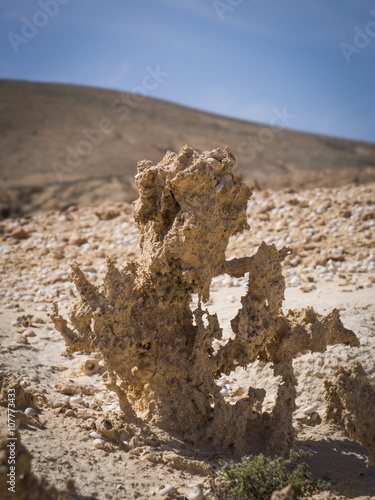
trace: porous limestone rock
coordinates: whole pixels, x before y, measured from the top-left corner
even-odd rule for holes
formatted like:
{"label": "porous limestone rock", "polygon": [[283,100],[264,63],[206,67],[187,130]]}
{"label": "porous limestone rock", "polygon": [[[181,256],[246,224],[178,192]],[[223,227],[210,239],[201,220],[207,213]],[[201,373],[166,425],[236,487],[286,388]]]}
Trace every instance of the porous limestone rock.
{"label": "porous limestone rock", "polygon": [[[354,333],[344,328],[336,310],[323,317],[309,309],[284,315],[281,308],[284,297],[285,284],[281,263],[292,250],[262,243],[255,255],[225,261],[225,251],[230,237],[249,229],[246,217],[247,203],[252,193],[246,185],[235,181],[232,172],[236,160],[229,148],[199,154],[186,146],[177,154],[169,151],[156,167],[151,161],[139,161],[136,179],[140,197],[134,204],[134,218],[140,232],[141,257],[119,269],[108,258],[106,275],[101,289],[90,283],[75,262],[71,267],[70,280],[75,284],[81,299],[70,311],[71,328],[54,303],[52,319],[66,341],[68,353],[100,351],[111,378],[110,388],[118,393],[121,408],[128,422],[134,421],[174,434],[188,442],[221,451],[230,450],[240,454],[260,452],[279,453],[289,449],[293,440],[292,414],[295,409],[296,385],[292,362],[299,353],[324,351],[328,345],[339,343],[359,345]],[[281,376],[274,411],[268,412],[261,410],[265,392],[260,388],[250,388],[247,396],[232,404],[226,401],[216,382],[221,374],[228,374],[238,366],[246,366],[258,359],[272,364],[275,376]],[[204,309],[202,304],[208,301],[212,278],[225,273],[237,278],[249,272],[248,291],[242,299],[242,307],[231,323],[234,337],[216,351],[212,342],[223,337],[217,316]],[[190,306],[193,293],[198,293],[198,306],[193,312]]]}
{"label": "porous limestone rock", "polygon": [[337,370],[333,381],[325,380],[325,391],[326,411],[325,420],[336,424],[343,428],[349,437],[357,441],[367,448],[369,455],[367,461],[367,465],[375,467],[375,388],[368,379],[367,375],[360,362],[356,362],[355,364],[347,369],[341,367]]}

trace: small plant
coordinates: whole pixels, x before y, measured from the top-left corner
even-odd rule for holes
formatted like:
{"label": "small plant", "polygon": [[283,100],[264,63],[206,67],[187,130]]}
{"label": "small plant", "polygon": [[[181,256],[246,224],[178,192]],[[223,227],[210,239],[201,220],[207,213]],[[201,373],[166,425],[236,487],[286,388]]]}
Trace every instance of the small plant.
{"label": "small plant", "polygon": [[304,463],[297,464],[297,460],[302,456],[294,452],[290,452],[289,459],[285,459],[281,457],[277,456],[273,458],[262,455],[245,457],[240,464],[232,461],[228,463],[221,461],[222,468],[219,473],[221,479],[213,488],[216,500],[269,500],[273,492],[281,489],[290,484],[293,489],[293,499],[300,499],[307,498],[314,494],[330,488],[330,484],[321,480],[314,482],[311,478],[311,474],[308,465]]}

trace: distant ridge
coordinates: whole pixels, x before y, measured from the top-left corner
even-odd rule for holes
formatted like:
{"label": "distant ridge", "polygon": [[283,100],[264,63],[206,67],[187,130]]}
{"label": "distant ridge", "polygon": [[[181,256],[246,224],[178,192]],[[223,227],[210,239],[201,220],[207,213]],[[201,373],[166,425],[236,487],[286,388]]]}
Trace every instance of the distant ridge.
{"label": "distant ridge", "polygon": [[[326,170],[333,171],[338,183],[342,173],[348,173],[347,179],[350,183],[357,177],[360,182],[372,176],[375,168],[375,144],[304,133],[283,129],[272,130],[265,125],[223,117],[152,98],[109,90],[63,84],[33,83],[21,81],[0,80],[0,178],[4,187],[12,189],[22,197],[28,210],[58,207],[81,202],[84,191],[95,185],[95,196],[87,198],[86,202],[103,201],[97,181],[110,186],[105,196],[113,193],[115,198],[132,200],[136,195],[133,182],[138,160],[148,159],[158,163],[168,149],[177,151],[186,144],[200,151],[230,146],[238,161],[237,171],[248,181],[256,179],[265,185],[271,181],[282,185],[303,184],[309,178],[324,181]],[[47,187],[56,199],[52,204],[45,191]],[[67,189],[75,193],[70,200],[66,193]],[[274,124],[283,126],[282,120],[278,119]],[[69,153],[70,167],[66,162]]]}

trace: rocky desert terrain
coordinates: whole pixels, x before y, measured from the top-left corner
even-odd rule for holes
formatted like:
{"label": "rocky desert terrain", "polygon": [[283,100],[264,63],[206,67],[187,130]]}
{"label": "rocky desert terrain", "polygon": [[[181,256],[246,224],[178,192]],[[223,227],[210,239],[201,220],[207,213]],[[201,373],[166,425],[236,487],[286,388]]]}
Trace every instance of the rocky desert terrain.
{"label": "rocky desert terrain", "polygon": [[[375,499],[374,437],[375,393],[375,144],[291,131],[293,110],[276,109],[277,127],[218,116],[147,97],[107,90],[58,84],[44,84],[2,80],[0,84],[0,274],[0,498],[23,500],[161,499],[218,500],[215,490],[221,460],[240,459],[238,449],[206,447],[160,428],[155,434],[146,421],[161,412],[163,401],[156,398],[155,414],[143,412],[139,421],[124,422],[124,409],[113,385],[113,358],[102,355],[113,347],[105,335],[101,351],[88,352],[86,343],[75,353],[60,335],[76,301],[85,297],[78,309],[78,329],[84,336],[91,328],[90,291],[100,291],[114,311],[128,306],[116,298],[111,287],[126,265],[130,274],[148,262],[140,248],[141,239],[160,243],[168,232],[179,208],[175,196],[183,189],[174,178],[176,192],[171,195],[164,182],[162,201],[154,199],[160,214],[136,204],[142,168],[137,172],[137,160],[148,159],[156,165],[168,150],[179,151],[186,143],[199,152],[229,145],[238,160],[233,172],[220,171],[224,183],[213,177],[210,197],[222,196],[226,226],[214,228],[207,211],[205,223],[216,234],[236,233],[228,188],[242,191],[241,230],[245,228],[244,212],[250,228],[231,236],[225,252],[228,273],[216,275],[202,294],[193,293],[188,312],[200,309],[203,319],[216,314],[223,334],[211,343],[216,353],[234,337],[232,323],[249,289],[249,273],[235,273],[232,266],[250,261],[260,247],[275,248],[283,254],[282,271],[285,278],[285,299],[279,312],[286,322],[298,321],[290,310],[305,309],[306,323],[313,306],[323,326],[339,313],[347,335],[355,341],[321,347],[321,352],[306,350],[292,359],[292,372],[297,381],[294,413],[290,413],[294,435],[293,450],[305,453],[313,478],[331,482],[331,491],[315,495],[315,499]],[[273,375],[274,366],[261,351],[257,359],[245,366],[225,366],[214,381],[218,400],[229,412],[212,440],[221,444],[237,436],[236,422],[229,418],[231,406],[244,409],[253,387],[266,391],[252,418],[265,421],[276,412],[282,377]],[[207,249],[194,257],[210,266],[224,248],[221,240],[210,245],[210,231],[195,239]],[[177,268],[184,256],[182,241],[195,242],[188,231],[179,238],[172,235],[168,265]],[[16,494],[8,490],[9,457],[13,452],[17,467]],[[150,178],[140,192],[143,203],[161,184]],[[190,219],[201,206],[187,190],[186,199]],[[60,170],[73,150],[75,166]],[[90,136],[92,149],[84,155],[81,143]],[[140,329],[145,324],[141,305],[136,305]],[[110,315],[105,318],[119,331],[118,316]],[[200,201],[205,200],[202,185],[196,184]],[[144,236],[154,226],[158,238]],[[177,178],[186,158],[182,155],[182,164],[176,164]],[[161,318],[169,326],[176,318]],[[15,419],[20,430],[11,430]],[[16,441],[14,451],[6,445]],[[78,265],[83,275],[77,280]],[[244,209],[250,189],[253,193]],[[146,313],[152,325],[152,311]],[[310,335],[319,337],[319,328]]]}
{"label": "rocky desert terrain", "polygon": [[[212,478],[220,467],[218,454],[208,454],[176,438],[155,443],[152,439],[140,445],[133,441],[113,439],[112,426],[120,414],[117,394],[107,388],[108,372],[100,355],[81,352],[64,356],[65,343],[51,321],[52,303],[58,301],[60,313],[66,315],[78,292],[68,278],[69,267],[76,260],[89,280],[99,286],[105,274],[107,256],[119,267],[139,257],[139,235],[133,219],[133,207],[129,204],[110,200],[106,203],[48,211],[3,220],[0,226],[0,314],[2,403],[0,417],[2,428],[6,427],[7,415],[5,387],[17,387],[20,441],[32,455],[32,471],[65,493],[67,499],[86,499],[213,498]],[[293,449],[309,452],[306,462],[310,465],[313,477],[329,481],[332,486],[330,493],[319,494],[316,498],[375,499],[375,468],[366,466],[367,450],[338,427],[325,421],[324,379],[332,380],[338,367],[347,368],[359,360],[371,381],[375,385],[375,183],[330,187],[269,189],[255,190],[248,204],[247,216],[250,229],[230,239],[225,259],[253,255],[262,242],[291,247],[293,251],[282,264],[287,286],[283,310],[313,306],[318,313],[326,314],[333,308],[339,309],[343,325],[355,332],[360,342],[358,347],[339,345],[329,346],[325,352],[299,355],[292,364],[298,380],[294,426],[296,433]],[[267,389],[261,412],[272,411],[278,382],[267,363],[256,361],[245,369],[240,367],[218,381],[227,402],[236,403],[251,385]],[[213,279],[206,308],[217,313],[226,340],[231,336],[230,322],[240,306],[240,299],[246,292],[246,278],[234,278],[224,274]],[[47,491],[42,479],[33,476],[35,491]],[[20,496],[3,498],[54,498],[54,496]]]}

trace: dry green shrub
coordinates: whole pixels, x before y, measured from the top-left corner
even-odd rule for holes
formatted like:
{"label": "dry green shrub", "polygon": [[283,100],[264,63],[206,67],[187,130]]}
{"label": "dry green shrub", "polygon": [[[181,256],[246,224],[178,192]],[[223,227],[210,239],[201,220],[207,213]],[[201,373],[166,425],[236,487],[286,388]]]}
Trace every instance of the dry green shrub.
{"label": "dry green shrub", "polygon": [[294,500],[306,498],[325,490],[330,489],[330,484],[326,482],[319,480],[315,483],[311,478],[311,474],[308,466],[305,462],[297,464],[297,460],[302,457],[301,455],[291,451],[288,460],[278,456],[273,458],[267,457],[262,454],[255,456],[245,457],[239,464],[232,461],[227,463],[221,462],[222,468],[219,472],[217,479],[214,483],[213,488],[216,500],[269,500],[273,492],[281,489],[290,484],[293,490],[293,496]]}

